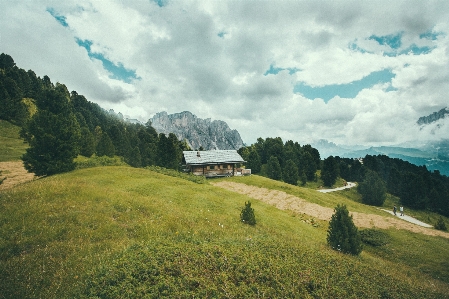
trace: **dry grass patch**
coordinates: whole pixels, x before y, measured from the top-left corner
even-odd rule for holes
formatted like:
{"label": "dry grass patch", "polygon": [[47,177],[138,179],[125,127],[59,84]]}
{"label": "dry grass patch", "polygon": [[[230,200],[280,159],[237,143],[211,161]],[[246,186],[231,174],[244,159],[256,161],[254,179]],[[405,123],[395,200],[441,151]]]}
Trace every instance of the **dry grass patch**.
{"label": "dry grass patch", "polygon": [[0,162],[0,169],[2,172],[1,176],[6,178],[0,186],[0,190],[3,190],[11,188],[19,184],[27,182],[35,179],[34,173],[29,173],[24,167],[22,161],[11,161],[9,162]]}
{"label": "dry grass patch", "polygon": [[[251,198],[259,200],[272,205],[282,210],[290,210],[299,213],[303,213],[321,220],[329,221],[334,211],[332,208],[324,207],[317,204],[308,202],[302,199],[282,191],[269,189],[228,181],[216,181],[213,185],[235,192],[246,195]],[[449,233],[423,227],[395,218],[358,212],[351,212],[355,225],[359,227],[369,228],[373,227],[385,229],[392,228],[408,230],[412,232],[425,234],[432,236],[441,236],[449,239]]]}

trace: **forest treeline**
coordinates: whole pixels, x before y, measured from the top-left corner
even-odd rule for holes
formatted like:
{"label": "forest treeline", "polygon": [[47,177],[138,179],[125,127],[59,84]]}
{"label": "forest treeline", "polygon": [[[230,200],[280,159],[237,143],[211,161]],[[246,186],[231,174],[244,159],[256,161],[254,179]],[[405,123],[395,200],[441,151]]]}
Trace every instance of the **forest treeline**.
{"label": "forest treeline", "polygon": [[280,137],[274,138],[265,138],[267,139],[258,138],[255,144],[239,149],[238,152],[246,162],[246,167],[250,169],[252,173],[264,175],[272,179],[278,180],[282,180],[288,183],[296,185],[299,179],[304,184],[308,181],[312,181],[316,180],[316,175],[317,171],[321,166],[321,158],[318,150],[310,145],[305,145],[301,146],[298,142],[294,142],[290,140],[284,143]]}
{"label": "forest treeline", "polygon": [[39,77],[31,70],[26,71],[16,66],[12,56],[2,53],[0,57],[0,118],[22,127],[21,136],[31,145],[23,158],[25,166],[28,170],[38,175],[47,175],[72,170],[75,166],[73,160],[78,154],[88,157],[93,155],[113,157],[115,155],[123,157],[125,162],[135,167],[143,167],[153,165],[174,169],[178,169],[182,159],[182,150],[189,150],[187,143],[179,140],[174,134],[158,134],[149,122],[144,125],[124,121],[120,114],[111,114],[96,104],[89,101],[83,96],[74,91],[70,92],[64,84],[58,83],[54,84],[48,76]]}
{"label": "forest treeline", "polygon": [[[93,155],[102,156],[122,156],[125,162],[134,167],[144,167],[154,165],[179,170],[181,165],[183,150],[190,150],[186,141],[181,141],[173,134],[158,134],[148,121],[145,125],[126,122],[120,114],[111,114],[75,91],[69,92],[64,84],[52,82],[48,76],[39,77],[31,70],[26,71],[16,66],[12,57],[3,53],[0,57],[0,119],[6,120],[21,127],[21,135],[30,145],[22,159],[27,170],[38,175],[48,175],[69,171],[75,168],[74,160],[79,154],[88,157]],[[449,178],[436,171],[431,172],[424,166],[418,166],[402,160],[385,156],[366,156],[361,160],[329,156],[322,161],[318,150],[309,145],[301,145],[290,140],[284,143],[280,137],[263,139],[259,138],[255,144],[243,147],[238,151],[254,174],[259,174],[294,185],[305,184],[309,181],[316,181],[320,178],[325,186],[332,186],[339,176],[348,181],[358,182],[363,186],[377,186],[400,198],[401,203],[406,206],[418,209],[427,209],[449,217]]]}
{"label": "forest treeline", "polygon": [[336,157],[334,158],[339,169],[340,176],[346,180],[351,181],[363,182],[366,178],[368,173],[373,172],[382,180],[386,188],[387,192],[400,198],[401,204],[417,209],[425,209],[436,212],[445,216],[449,217],[449,177],[440,174],[439,170],[430,171],[424,166],[418,166],[397,158],[393,158],[383,155],[372,156],[367,154],[363,159],[363,164],[358,160]]}
{"label": "forest treeline", "polygon": [[[371,193],[379,193],[381,189],[399,198],[402,205],[417,209],[426,209],[449,217],[449,178],[438,171],[430,171],[424,166],[418,166],[397,158],[393,158],[383,155],[374,156],[368,155],[361,159],[344,158],[331,156],[321,160],[318,150],[308,145],[301,145],[290,140],[284,143],[281,137],[264,139],[259,138],[255,144],[240,149],[239,152],[247,162],[246,166],[254,173],[295,185],[304,184],[308,181],[314,181],[318,179],[317,170],[320,170],[320,178],[325,186],[332,186],[339,176],[347,181],[357,182]],[[379,198],[367,203],[381,206],[386,198]],[[359,188],[359,192],[364,191]]]}

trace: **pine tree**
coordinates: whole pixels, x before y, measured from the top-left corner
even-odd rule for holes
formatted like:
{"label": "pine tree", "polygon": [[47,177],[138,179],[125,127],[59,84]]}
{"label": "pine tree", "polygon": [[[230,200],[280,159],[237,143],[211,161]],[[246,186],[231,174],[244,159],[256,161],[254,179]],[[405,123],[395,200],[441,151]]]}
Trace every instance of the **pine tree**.
{"label": "pine tree", "polygon": [[294,161],[290,159],[286,163],[284,170],[283,178],[286,183],[294,185],[297,185],[298,179],[299,179],[298,168],[294,162]]}
{"label": "pine tree", "polygon": [[175,134],[171,133],[167,137],[164,133],[159,134],[159,139],[157,149],[158,166],[177,170],[181,162],[182,157],[182,153],[180,145],[178,140]]}
{"label": "pine tree", "polygon": [[115,154],[115,149],[111,139],[110,138],[106,132],[102,132],[98,143],[96,149],[96,155],[100,157],[100,156],[104,156],[113,157]]}
{"label": "pine tree", "polygon": [[247,168],[251,169],[251,173],[256,174],[254,173],[259,173],[261,169],[261,164],[260,157],[256,150],[254,149],[253,149],[249,152],[247,164],[246,163]]}
{"label": "pine tree", "polygon": [[56,88],[44,90],[37,99],[36,103],[38,110],[24,128],[26,138],[30,146],[22,157],[25,167],[29,172],[33,172],[38,176],[55,174],[70,171],[75,168],[74,158],[77,156],[79,151],[78,144],[80,136],[80,130],[79,125],[69,103],[69,93],[64,85],[58,84]]}
{"label": "pine tree", "polygon": [[339,173],[339,168],[337,163],[334,157],[330,156],[324,160],[322,169],[321,173],[321,177],[325,186],[327,186],[331,187],[336,181],[338,177]]}
{"label": "pine tree", "polygon": [[79,147],[80,145],[80,154],[86,157],[91,157],[95,152],[95,141],[94,136],[89,130],[87,127],[82,127],[81,130],[81,137]]}
{"label": "pine tree", "polygon": [[375,172],[368,169],[365,175],[365,178],[363,182],[361,182],[357,188],[358,192],[362,195],[362,201],[367,204],[372,205],[378,206],[382,206],[386,198],[386,187],[384,182],[380,176]]}
{"label": "pine tree", "polygon": [[327,243],[335,250],[350,254],[357,255],[362,251],[362,247],[361,238],[356,227],[353,222],[352,216],[349,216],[349,212],[345,205],[336,205],[338,206],[334,209],[335,213],[333,214],[329,223],[329,228],[327,234]]}
{"label": "pine tree", "polygon": [[131,151],[130,155],[129,155],[128,159],[124,160],[131,166],[136,167],[141,167],[142,165],[142,161],[140,152],[139,147],[135,146]]}
{"label": "pine tree", "polygon": [[254,210],[255,209],[251,208],[251,204],[248,200],[248,202],[245,202],[245,206],[242,210],[240,216],[241,221],[244,223],[251,225],[255,225],[256,224],[255,213],[254,215]]}
{"label": "pine tree", "polygon": [[276,156],[271,156],[268,161],[267,165],[268,169],[268,177],[275,180],[282,180],[282,170],[279,162]]}

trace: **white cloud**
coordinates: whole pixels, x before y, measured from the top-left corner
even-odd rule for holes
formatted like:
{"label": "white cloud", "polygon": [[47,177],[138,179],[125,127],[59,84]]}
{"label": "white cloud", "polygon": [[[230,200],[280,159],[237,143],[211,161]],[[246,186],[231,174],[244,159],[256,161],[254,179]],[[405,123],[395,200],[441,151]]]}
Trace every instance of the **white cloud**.
{"label": "white cloud", "polygon": [[[368,2],[350,1],[171,1],[162,8],[152,1],[42,1],[0,1],[0,51],[11,55],[19,67],[34,70],[38,76],[48,75],[54,82],[58,81],[104,107],[145,121],[155,113],[165,111],[172,113],[188,110],[202,118],[222,119],[240,132],[245,142],[254,143],[257,137],[280,137],[302,142],[322,138],[339,143],[393,144],[426,137],[427,130],[416,133],[415,123],[418,117],[429,114],[447,106],[449,70],[449,26],[447,18],[449,2],[445,1],[372,1]],[[362,91],[353,99],[333,98],[327,103],[320,99],[308,99],[293,93],[294,85],[300,81],[312,86],[347,84],[383,69],[391,69],[395,76],[391,84],[397,91],[387,92],[387,85],[376,85]],[[89,57],[87,50],[77,44],[76,39],[92,41],[91,51],[102,55],[112,62],[134,71],[139,79],[126,83],[112,78],[100,61]],[[390,57],[382,54],[392,49],[373,40],[369,36],[384,36],[402,34],[400,51],[412,46],[435,48],[429,53],[421,55],[401,55]],[[51,7],[64,18],[69,27],[63,27],[48,11]],[[293,74],[286,70],[264,76],[271,65],[278,68],[299,70]],[[420,39],[419,34],[431,31],[439,34],[437,39]],[[362,53],[349,47],[353,44],[369,52]]]}

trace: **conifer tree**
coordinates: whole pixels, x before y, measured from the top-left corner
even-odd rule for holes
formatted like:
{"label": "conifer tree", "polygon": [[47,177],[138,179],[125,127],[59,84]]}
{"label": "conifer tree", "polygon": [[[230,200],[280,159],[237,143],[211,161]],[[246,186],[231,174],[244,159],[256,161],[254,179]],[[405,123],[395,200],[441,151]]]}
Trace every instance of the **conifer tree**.
{"label": "conifer tree", "polygon": [[140,147],[136,146],[131,150],[131,152],[129,156],[125,161],[131,166],[136,167],[141,167],[142,165],[142,160],[139,148]]}
{"label": "conifer tree", "polygon": [[375,172],[368,169],[365,175],[365,180],[359,184],[357,188],[358,192],[362,195],[362,201],[367,204],[372,205],[378,206],[382,206],[386,198],[386,187],[384,182],[380,176]]}
{"label": "conifer tree", "polygon": [[261,162],[260,157],[258,153],[255,149],[252,149],[248,155],[247,168],[251,169],[251,172],[255,174],[255,173],[259,173],[261,169]]}
{"label": "conifer tree", "polygon": [[95,140],[94,136],[89,130],[87,127],[82,127],[81,130],[81,137],[79,147],[80,145],[80,154],[86,157],[91,157],[95,152]]}
{"label": "conifer tree", "polygon": [[339,173],[339,167],[334,157],[330,156],[324,160],[322,169],[321,173],[321,177],[325,186],[327,186],[331,187],[336,181],[338,177]]}
{"label": "conifer tree", "polygon": [[282,170],[279,162],[276,156],[271,156],[268,161],[267,165],[268,169],[268,177],[275,180],[282,180]]}
{"label": "conifer tree", "polygon": [[102,132],[98,143],[96,149],[96,155],[99,156],[104,156],[113,157],[115,154],[115,149],[111,139],[110,138],[106,132]]}
{"label": "conifer tree", "polygon": [[158,165],[162,167],[178,170],[182,157],[182,152],[180,147],[179,142],[175,134],[171,133],[167,137],[164,133],[159,134],[159,139],[157,147],[157,151]]}
{"label": "conifer tree", "polygon": [[294,185],[297,185],[298,179],[299,179],[298,168],[294,162],[294,161],[290,159],[290,160],[287,161],[284,170],[283,178],[286,183]]}
{"label": "conifer tree", "polygon": [[79,125],[70,105],[68,89],[63,85],[57,84],[56,88],[43,90],[36,102],[38,110],[33,116],[24,129],[27,140],[30,146],[22,157],[25,167],[29,172],[33,172],[38,176],[55,174],[70,171],[75,168],[74,158],[78,155],[79,151],[78,144],[80,136],[80,130]]}
{"label": "conifer tree", "polygon": [[327,243],[335,250],[350,254],[357,255],[362,251],[362,247],[361,238],[356,227],[353,222],[352,216],[350,216],[348,211],[345,205],[339,205],[334,209],[335,212],[332,216],[330,221],[328,230],[327,235]]}
{"label": "conifer tree", "polygon": [[251,206],[251,204],[248,200],[248,202],[245,202],[245,206],[242,210],[240,216],[242,222],[250,225],[254,225],[256,224],[255,213],[254,215],[254,210]]}

